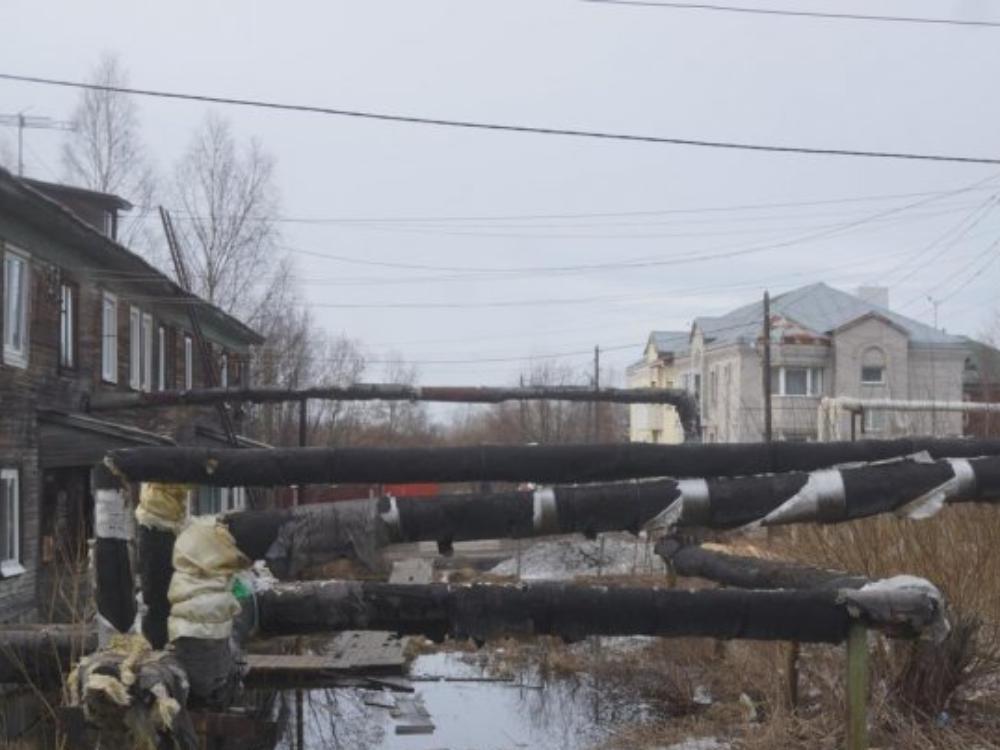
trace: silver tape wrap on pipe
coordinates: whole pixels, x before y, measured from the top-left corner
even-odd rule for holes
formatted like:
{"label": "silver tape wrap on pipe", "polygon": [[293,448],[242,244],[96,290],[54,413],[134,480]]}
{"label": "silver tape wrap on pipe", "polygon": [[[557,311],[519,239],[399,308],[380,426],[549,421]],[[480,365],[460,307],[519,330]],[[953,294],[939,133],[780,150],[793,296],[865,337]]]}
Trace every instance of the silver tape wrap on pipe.
{"label": "silver tape wrap on pipe", "polygon": [[397,500],[394,496],[388,496],[389,508],[387,511],[380,513],[380,519],[387,529],[392,534],[397,534],[401,532],[401,526],[400,515]]}
{"label": "silver tape wrap on pipe", "polygon": [[954,497],[974,497],[978,492],[976,475],[971,462],[967,459],[948,458],[946,459],[951,466],[955,474],[954,480],[955,484],[955,492]]}
{"label": "silver tape wrap on pipe", "polygon": [[644,529],[648,531],[655,530],[669,530],[676,526],[682,521],[687,525],[709,525],[711,519],[710,494],[709,485],[704,478],[681,479],[677,483],[678,498],[662,511],[645,524]]}
{"label": "silver tape wrap on pipe", "polygon": [[803,486],[795,495],[762,519],[762,525],[778,525],[791,523],[817,521],[822,522],[843,519],[846,513],[846,493],[842,473],[836,469],[826,469],[812,472]]}
{"label": "silver tape wrap on pipe", "polygon": [[132,530],[131,519],[124,492],[116,489],[97,489],[95,493],[94,518],[94,531],[97,538],[128,540],[132,538]]}

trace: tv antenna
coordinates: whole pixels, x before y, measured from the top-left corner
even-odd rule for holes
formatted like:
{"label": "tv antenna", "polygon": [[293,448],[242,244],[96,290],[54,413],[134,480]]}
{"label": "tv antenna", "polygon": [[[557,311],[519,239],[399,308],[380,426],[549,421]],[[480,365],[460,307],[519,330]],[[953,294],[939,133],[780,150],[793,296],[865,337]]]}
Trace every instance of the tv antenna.
{"label": "tv antenna", "polygon": [[75,123],[68,121],[62,121],[42,116],[30,116],[25,114],[28,110],[24,110],[15,114],[0,114],[0,125],[18,128],[18,176],[23,176],[24,168],[23,154],[24,146],[24,129],[64,130],[75,130]]}

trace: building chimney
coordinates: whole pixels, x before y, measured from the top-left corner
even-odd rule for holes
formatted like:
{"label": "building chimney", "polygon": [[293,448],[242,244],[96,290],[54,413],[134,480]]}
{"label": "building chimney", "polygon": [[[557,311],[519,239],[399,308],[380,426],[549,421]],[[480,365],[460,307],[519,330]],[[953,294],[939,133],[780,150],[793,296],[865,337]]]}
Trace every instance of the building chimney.
{"label": "building chimney", "polygon": [[889,307],[889,291],[888,287],[880,286],[862,286],[857,288],[855,295],[870,304],[875,305],[888,309]]}

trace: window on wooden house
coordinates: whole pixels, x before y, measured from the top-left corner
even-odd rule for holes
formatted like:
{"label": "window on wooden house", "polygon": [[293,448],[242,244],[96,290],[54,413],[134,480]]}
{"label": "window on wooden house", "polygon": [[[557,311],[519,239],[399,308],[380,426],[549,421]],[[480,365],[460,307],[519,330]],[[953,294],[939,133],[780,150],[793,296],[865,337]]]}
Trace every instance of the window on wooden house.
{"label": "window on wooden house", "polygon": [[142,327],[141,344],[142,356],[141,389],[146,392],[151,392],[153,383],[153,320],[151,314],[142,314]]}
{"label": "window on wooden house", "polygon": [[193,342],[190,336],[184,335],[184,387],[187,391],[193,388]]}
{"label": "window on wooden house", "polygon": [[157,373],[157,388],[160,392],[166,390],[166,385],[167,379],[166,375],[167,361],[167,334],[164,326],[159,326],[157,333],[157,348],[158,356],[157,360],[158,364]]}
{"label": "window on wooden house", "polygon": [[5,577],[19,573],[24,570],[20,562],[20,509],[19,472],[15,469],[0,469],[0,574]]}
{"label": "window on wooden house", "polygon": [[152,390],[153,376],[153,320],[151,314],[143,313],[139,308],[132,306],[130,310],[130,373],[129,384],[132,389],[148,392]]}
{"label": "window on wooden house", "polygon": [[118,325],[117,298],[110,294],[105,293],[102,300],[102,380],[111,383],[117,383],[118,377]]}
{"label": "window on wooden house", "polygon": [[28,363],[29,299],[30,279],[28,257],[20,253],[9,250],[4,255],[3,280],[3,298],[4,302],[3,315],[3,361],[8,364],[26,368]]}
{"label": "window on wooden house", "polygon": [[216,515],[244,509],[245,505],[245,487],[223,487],[199,486],[190,496],[189,511],[191,515]]}
{"label": "window on wooden house", "polygon": [[77,318],[76,307],[76,289],[73,285],[63,283],[60,288],[60,329],[59,352],[59,367],[66,369],[74,368],[76,364],[76,322]]}

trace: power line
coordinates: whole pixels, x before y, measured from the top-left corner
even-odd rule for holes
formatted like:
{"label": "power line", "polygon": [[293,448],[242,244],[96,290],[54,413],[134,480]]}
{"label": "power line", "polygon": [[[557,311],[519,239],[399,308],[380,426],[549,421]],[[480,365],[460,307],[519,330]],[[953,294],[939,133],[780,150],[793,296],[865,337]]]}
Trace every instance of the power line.
{"label": "power line", "polygon": [[930,263],[955,246],[959,241],[968,236],[970,231],[978,225],[997,207],[998,194],[993,194],[959,221],[957,225],[952,226],[925,246],[913,256],[904,261],[883,276],[892,276],[907,265],[920,259],[939,245],[944,242],[942,247],[921,264],[915,265],[913,269],[901,276],[894,282],[897,286],[915,275]]}
{"label": "power line", "polygon": [[359,265],[402,269],[467,273],[542,273],[588,271],[603,271],[611,269],[657,267],[731,258],[783,248],[840,234],[889,216],[933,202],[939,198],[969,191],[997,178],[996,174],[972,184],[941,195],[937,195],[873,213],[848,222],[828,225],[818,230],[784,240],[749,246],[724,246],[704,252],[670,256],[657,259],[643,258],[615,262],[584,264],[540,266],[456,266],[370,260],[336,254],[322,253],[285,246],[289,251]]}
{"label": "power line", "polygon": [[174,92],[162,90],[115,86],[43,77],[0,73],[0,79],[20,82],[169,99],[297,112],[382,121],[465,129],[568,137],[746,151],[939,162],[1000,165],[1000,158],[839,148],[810,147],[619,133],[573,128],[558,128],[384,113],[301,104],[292,104],[253,99]]}
{"label": "power line", "polygon": [[668,0],[581,0],[585,2],[616,5],[652,7],[675,10],[707,11],[763,15],[786,16],[856,21],[888,22],[914,24],[1000,28],[1000,22],[912,16],[874,15],[752,7],[723,5],[706,3],[672,2]]}
{"label": "power line", "polygon": [[[348,216],[280,216],[261,218],[257,220],[278,223],[307,224],[402,224],[531,221],[645,217],[676,215],[694,215],[714,213],[732,213],[787,208],[818,207],[822,206],[897,200],[937,195],[951,194],[952,189],[942,190],[885,194],[876,194],[804,201],[789,201],[766,203],[756,203],[678,208],[617,211],[594,211],[559,213],[407,216],[370,216],[366,217]],[[206,218],[187,215],[181,209],[171,208],[171,214],[183,218]],[[760,220],[756,217],[748,217],[741,219],[730,219],[730,221],[743,221]],[[155,210],[156,207],[140,206],[144,210]],[[976,190],[989,190],[993,188],[981,187]],[[779,215],[771,218],[780,219],[785,217]]]}

